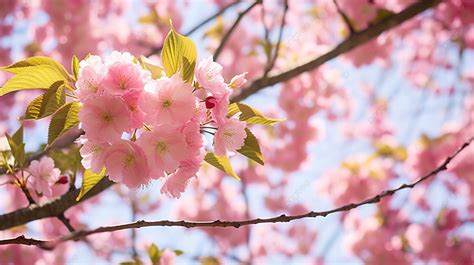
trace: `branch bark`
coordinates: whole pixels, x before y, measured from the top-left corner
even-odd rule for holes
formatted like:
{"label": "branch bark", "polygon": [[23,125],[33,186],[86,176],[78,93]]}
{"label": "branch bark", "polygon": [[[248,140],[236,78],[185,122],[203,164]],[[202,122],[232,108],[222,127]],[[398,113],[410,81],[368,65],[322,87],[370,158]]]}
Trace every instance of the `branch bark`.
{"label": "branch bark", "polygon": [[416,1],[416,2],[400,12],[387,17],[378,23],[371,26],[366,29],[353,34],[330,51],[311,61],[288,71],[269,77],[264,76],[255,80],[245,89],[244,89],[238,94],[231,98],[231,102],[237,102],[243,100],[261,90],[265,88],[291,79],[305,72],[313,70],[332,59],[353,49],[358,46],[368,42],[384,32],[401,24],[426,10],[435,6],[441,2],[441,0],[424,0],[422,1]]}
{"label": "branch bark", "polygon": [[12,239],[0,240],[0,245],[15,244],[37,245],[42,248],[51,249],[57,245],[67,241],[82,239],[90,235],[108,232],[145,227],[166,226],[193,228],[194,227],[231,227],[238,228],[245,226],[266,223],[283,223],[306,218],[325,217],[331,214],[348,211],[367,204],[374,204],[380,202],[382,198],[391,196],[401,190],[410,189],[443,171],[447,170],[449,163],[460,153],[471,144],[474,138],[471,138],[460,147],[452,154],[446,158],[442,164],[429,173],[421,177],[414,182],[400,185],[396,188],[387,190],[367,199],[356,203],[352,203],[329,210],[325,211],[311,211],[307,213],[299,215],[289,215],[283,214],[279,216],[268,218],[260,218],[238,221],[224,221],[218,220],[206,222],[178,221],[163,220],[157,221],[140,221],[118,225],[102,227],[92,230],[81,230],[51,241],[46,241],[30,238],[25,240],[25,236],[20,236]]}
{"label": "branch bark", "polygon": [[90,191],[78,203],[76,199],[81,189],[75,189],[66,193],[58,199],[42,205],[33,205],[29,207],[17,210],[13,212],[2,215],[0,215],[0,231],[15,227],[32,221],[49,217],[56,217],[62,215],[65,211],[73,206],[98,194],[114,184],[106,176]]}

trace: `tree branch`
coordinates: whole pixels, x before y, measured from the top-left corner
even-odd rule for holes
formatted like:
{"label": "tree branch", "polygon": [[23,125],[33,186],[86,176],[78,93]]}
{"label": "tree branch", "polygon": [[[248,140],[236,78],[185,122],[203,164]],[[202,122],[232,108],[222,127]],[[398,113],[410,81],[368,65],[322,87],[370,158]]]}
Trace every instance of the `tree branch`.
{"label": "tree branch", "polygon": [[232,33],[236,28],[240,22],[242,18],[256,6],[256,5],[261,4],[262,0],[256,0],[255,2],[246,9],[244,11],[240,12],[237,18],[231,27],[226,33],[222,39],[219,45],[214,54],[214,61],[217,61],[217,59],[222,51],[226,43],[230,37]]}
{"label": "tree branch", "polygon": [[330,51],[311,61],[288,71],[269,77],[263,77],[255,80],[245,89],[244,89],[238,94],[231,98],[231,102],[237,102],[245,99],[255,93],[265,88],[291,79],[305,72],[313,70],[330,60],[359,46],[373,39],[388,30],[397,26],[430,8],[435,6],[441,2],[441,0],[424,0],[422,1],[416,1],[416,2],[400,12],[389,16],[377,23],[363,30],[353,34]]}
{"label": "tree branch", "polygon": [[66,193],[58,199],[42,205],[33,205],[29,207],[17,210],[13,212],[2,215],[0,215],[0,231],[15,227],[35,220],[50,217],[57,217],[64,213],[68,209],[77,204],[92,197],[110,187],[113,183],[105,176],[101,181],[78,202],[75,200],[81,189],[75,189]]}
{"label": "tree branch", "polygon": [[413,188],[420,183],[441,172],[446,170],[450,162],[460,153],[471,144],[474,138],[471,138],[460,147],[452,154],[446,158],[442,164],[428,174],[421,177],[414,182],[407,184],[403,184],[396,188],[387,190],[365,200],[356,203],[352,203],[329,210],[319,212],[313,211],[299,215],[289,215],[283,214],[279,216],[268,218],[260,218],[238,221],[224,221],[218,220],[206,222],[176,221],[165,220],[157,221],[140,221],[119,225],[102,227],[92,230],[81,230],[51,241],[45,241],[34,239],[28,239],[25,241],[24,235],[13,239],[0,240],[0,245],[13,244],[19,244],[36,245],[42,248],[50,249],[61,243],[72,240],[78,240],[94,234],[144,227],[164,226],[183,227],[189,228],[196,227],[231,227],[238,228],[243,226],[267,223],[283,223],[306,218],[325,217],[331,214],[348,211],[367,204],[374,204],[380,202],[381,198],[391,196],[401,190]]}
{"label": "tree branch", "polygon": [[[225,6],[217,12],[201,22],[184,34],[184,36],[188,36],[192,34],[200,28],[211,21],[223,14],[226,10],[235,5],[239,4],[242,0],[238,0],[236,1],[231,3]],[[162,44],[161,46],[153,48],[146,56],[147,57],[160,52],[162,50],[163,46]]]}
{"label": "tree branch", "polygon": [[[275,50],[273,55],[270,59],[264,73],[264,76],[267,76],[270,71],[272,70],[275,64],[278,57],[282,39],[283,35],[283,31],[286,23],[286,15],[289,8],[288,0],[284,0],[283,7],[283,15],[280,26],[278,38]],[[268,38],[266,35],[266,39]]]}

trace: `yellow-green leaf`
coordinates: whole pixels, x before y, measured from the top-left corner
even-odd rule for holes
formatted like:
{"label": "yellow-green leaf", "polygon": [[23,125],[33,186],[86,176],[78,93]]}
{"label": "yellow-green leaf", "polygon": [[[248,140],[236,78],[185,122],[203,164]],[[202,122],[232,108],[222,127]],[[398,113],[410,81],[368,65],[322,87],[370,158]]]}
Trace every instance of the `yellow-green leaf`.
{"label": "yellow-green leaf", "polygon": [[54,114],[49,125],[48,134],[48,144],[52,144],[57,138],[72,128],[79,124],[78,114],[80,107],[78,102],[69,102],[62,107],[56,112]]}
{"label": "yellow-green leaf", "polygon": [[71,62],[71,70],[73,75],[76,81],[78,78],[79,67],[80,68],[79,64],[79,60],[76,55],[73,55]]}
{"label": "yellow-green leaf", "polygon": [[48,116],[52,114],[65,104],[65,98],[66,100],[65,92],[64,81],[57,81],[43,94],[37,97],[28,105],[23,119],[32,119],[37,120]]}
{"label": "yellow-green leaf", "polygon": [[187,58],[183,57],[182,77],[183,80],[187,82],[192,83],[194,76],[194,71],[196,63],[196,61],[192,62],[189,62],[189,60]]}
{"label": "yellow-green leaf", "polygon": [[18,167],[23,168],[25,163],[25,144],[23,141],[23,126],[19,126],[21,127],[11,136],[9,134],[5,134],[9,144],[11,152],[15,160],[15,163]]}
{"label": "yellow-green leaf", "polygon": [[249,124],[263,124],[272,125],[276,123],[284,121],[284,119],[275,119],[267,117],[263,114],[249,106],[242,103],[233,103],[229,105],[228,112],[227,116],[230,117],[240,112],[241,113],[239,117],[240,120],[243,121],[247,122]]}
{"label": "yellow-green leaf", "polygon": [[244,146],[241,147],[237,152],[258,163],[264,166],[264,162],[263,157],[261,153],[260,147],[257,139],[251,131],[247,128],[245,129],[247,136],[244,142]]}
{"label": "yellow-green leaf", "polygon": [[57,69],[52,66],[48,65],[40,65],[36,66],[29,66],[27,71],[23,71],[14,76],[7,81],[0,89],[0,96],[15,91],[27,89],[48,89],[54,83],[61,80],[65,80],[61,73]]}
{"label": "yellow-green leaf", "polygon": [[43,56],[34,56],[12,64],[8,66],[2,67],[0,69],[1,70],[15,74],[20,74],[25,72],[30,71],[30,67],[46,65],[50,66],[58,71],[65,79],[70,78],[66,70],[60,63],[53,59],[49,57]]}
{"label": "yellow-green leaf", "polygon": [[[192,40],[184,36],[177,33],[172,29],[171,29],[166,38],[164,44],[161,54],[163,67],[168,77],[169,77],[181,70],[183,74],[190,72],[194,73],[194,68],[197,57],[197,48]],[[188,82],[192,81],[192,74],[191,77],[187,79],[182,79]],[[185,66],[183,58],[187,59],[187,63]]]}
{"label": "yellow-green leaf", "polygon": [[84,171],[82,182],[82,186],[79,194],[76,199],[76,201],[78,201],[98,183],[105,175],[106,171],[105,167],[98,173],[96,173],[88,169]]}
{"label": "yellow-green leaf", "polygon": [[150,72],[153,79],[158,79],[162,77],[164,69],[162,67],[155,65],[148,60],[147,58],[142,56],[140,59],[140,64],[141,62],[142,67]]}
{"label": "yellow-green leaf", "polygon": [[226,157],[217,156],[217,155],[209,151],[206,155],[204,160],[211,165],[219,169],[224,172],[228,175],[240,181],[240,178],[236,175],[228,158]]}
{"label": "yellow-green leaf", "polygon": [[148,255],[152,263],[152,265],[158,265],[161,257],[162,253],[158,247],[154,244],[152,244],[148,249]]}

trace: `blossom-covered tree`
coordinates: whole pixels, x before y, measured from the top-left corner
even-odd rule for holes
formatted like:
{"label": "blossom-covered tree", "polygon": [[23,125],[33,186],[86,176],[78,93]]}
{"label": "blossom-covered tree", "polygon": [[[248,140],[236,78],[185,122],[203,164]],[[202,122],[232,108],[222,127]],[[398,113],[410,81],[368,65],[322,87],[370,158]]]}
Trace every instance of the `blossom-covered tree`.
{"label": "blossom-covered tree", "polygon": [[328,264],[344,262],[371,264],[472,264],[474,260],[474,123],[474,75],[472,62],[474,45],[474,2],[470,0],[334,0],[321,1],[289,0],[125,1],[119,0],[5,0],[0,6],[0,191],[0,264],[72,264],[77,263],[168,264],[183,263],[220,264]]}

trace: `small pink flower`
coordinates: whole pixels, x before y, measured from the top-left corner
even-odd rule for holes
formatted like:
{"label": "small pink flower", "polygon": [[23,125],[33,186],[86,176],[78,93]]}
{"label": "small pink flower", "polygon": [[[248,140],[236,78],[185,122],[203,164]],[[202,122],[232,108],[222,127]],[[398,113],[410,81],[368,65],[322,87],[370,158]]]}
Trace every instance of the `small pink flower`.
{"label": "small pink flower", "polygon": [[52,197],[52,190],[51,186],[55,184],[59,179],[60,174],[60,170],[55,167],[53,159],[45,156],[40,159],[39,161],[37,160],[32,161],[27,170],[31,175],[29,179],[28,179],[32,184],[34,188],[37,192],[42,194],[47,197]]}
{"label": "small pink flower", "polygon": [[102,84],[104,73],[104,65],[101,57],[93,55],[86,59],[80,62],[80,67],[78,75],[78,79],[76,83],[77,89],[78,87],[77,93],[80,100],[83,101],[87,99],[90,95],[99,94],[103,92]]}
{"label": "small pink flower", "polygon": [[212,118],[217,125],[219,126],[223,123],[227,121],[227,117],[229,101],[229,97],[231,93],[230,91],[227,92],[218,96],[217,97],[215,101],[214,100],[215,105],[211,110]]}
{"label": "small pink flower", "polygon": [[208,91],[214,95],[219,95],[225,93],[227,87],[222,76],[222,66],[219,64],[213,61],[213,57],[210,56],[206,59],[200,61],[196,69],[195,73],[196,79],[201,87],[203,87]]}
{"label": "small pink flower", "polygon": [[99,143],[88,140],[86,140],[80,150],[80,153],[82,158],[81,162],[84,168],[92,170],[94,172],[99,173],[102,169],[104,165],[104,158],[105,150],[111,145],[107,143]]}
{"label": "small pink flower", "polygon": [[81,70],[76,83],[78,96],[81,101],[85,101],[89,96],[103,92],[102,83],[103,76],[90,66],[87,66]]}
{"label": "small pink flower", "polygon": [[166,250],[165,249],[160,257],[160,261],[159,264],[162,265],[172,265],[176,264],[175,262],[177,255],[174,251],[167,249]]}
{"label": "small pink flower", "polygon": [[246,78],[245,78],[248,73],[249,72],[244,72],[244,73],[237,75],[232,78],[230,84],[229,82],[229,87],[233,89],[238,89],[242,87],[242,86],[246,84],[247,80]]}
{"label": "small pink flower", "polygon": [[140,146],[133,142],[125,140],[119,140],[106,150],[104,155],[105,159],[105,166],[110,179],[116,182],[124,183],[128,188],[136,188],[147,183],[149,180],[149,168],[145,154]]}
{"label": "small pink flower", "polygon": [[164,78],[150,83],[145,87],[145,91],[142,95],[140,102],[141,109],[146,113],[146,121],[156,124],[185,123],[193,117],[196,109],[196,98],[192,93],[193,89],[191,85],[183,82],[179,75],[174,75],[169,79]]}
{"label": "small pink flower", "polygon": [[131,126],[131,121],[130,112],[127,106],[120,98],[106,95],[101,96],[94,96],[85,101],[84,104],[79,113],[79,118],[82,123],[82,127],[86,133],[86,138],[99,142],[104,142],[118,140],[124,131],[129,131]]}
{"label": "small pink flower", "polygon": [[145,114],[141,109],[139,105],[139,100],[141,93],[141,91],[133,91],[122,96],[122,98],[128,107],[130,111],[131,115],[131,125],[133,129],[144,127],[143,126],[145,116]]}
{"label": "small pink flower", "polygon": [[123,95],[129,92],[134,91],[141,91],[143,88],[147,79],[143,71],[139,65],[132,63],[117,62],[109,67],[106,75],[103,82],[103,86],[106,92],[113,95]]}
{"label": "small pink flower", "polygon": [[174,128],[168,125],[162,125],[154,128],[154,130],[150,132],[144,132],[138,139],[136,143],[142,147],[148,158],[149,163],[152,165],[150,174],[152,178],[156,179],[164,176],[165,171],[169,173],[173,172],[178,168],[180,161],[185,160],[188,156],[188,150],[184,135]]}
{"label": "small pink flower", "polygon": [[196,175],[199,169],[201,164],[199,160],[190,160],[188,161],[183,161],[177,171],[167,177],[165,182],[160,191],[162,193],[175,198],[179,198],[182,192],[184,192],[189,181],[189,179]]}
{"label": "small pink flower", "polygon": [[217,155],[221,156],[225,156],[229,152],[233,152],[237,150],[243,146],[246,135],[245,129],[246,127],[246,123],[235,119],[228,119],[226,122],[219,126],[214,138],[214,151]]}

